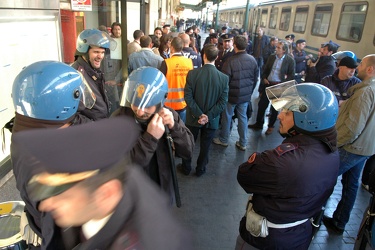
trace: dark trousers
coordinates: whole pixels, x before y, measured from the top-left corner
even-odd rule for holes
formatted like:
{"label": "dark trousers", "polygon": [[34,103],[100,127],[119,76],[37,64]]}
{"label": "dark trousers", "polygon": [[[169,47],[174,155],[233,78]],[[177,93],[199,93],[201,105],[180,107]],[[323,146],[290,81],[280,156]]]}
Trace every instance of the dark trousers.
{"label": "dark trousers", "polygon": [[[269,104],[269,100],[266,95],[265,91],[266,90],[262,91],[258,105],[258,110],[256,122],[257,125],[261,126],[264,124],[264,120],[265,112]],[[274,127],[274,125],[277,119],[278,113],[273,107],[272,104],[270,110],[271,112],[271,116],[270,114],[269,120],[268,127]]]}
{"label": "dark trousers", "polygon": [[[195,141],[196,141],[198,137],[199,131],[201,132],[200,137],[200,150],[199,155],[197,161],[197,165],[196,169],[203,170],[205,170],[206,165],[208,164],[209,158],[209,152],[210,146],[215,135],[215,133],[216,129],[212,129],[204,127],[196,127],[187,125],[188,129],[192,132]],[[185,169],[187,169],[191,170],[191,166],[192,158],[188,159],[185,159],[187,160],[182,159],[182,164]]]}

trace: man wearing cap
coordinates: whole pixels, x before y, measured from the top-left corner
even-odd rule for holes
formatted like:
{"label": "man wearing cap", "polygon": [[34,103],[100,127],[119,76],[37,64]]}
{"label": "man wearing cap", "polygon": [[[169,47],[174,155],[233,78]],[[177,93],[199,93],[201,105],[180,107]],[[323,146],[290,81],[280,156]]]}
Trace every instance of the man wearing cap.
{"label": "man wearing cap", "polygon": [[290,34],[286,36],[285,37],[286,41],[290,42],[292,45],[292,50],[294,50],[296,46],[296,43],[294,42],[295,36],[294,34]]}
{"label": "man wearing cap", "polygon": [[235,54],[235,52],[233,46],[233,35],[231,34],[223,34],[225,35],[221,35],[220,39],[221,38],[223,42],[223,49],[219,51],[218,57],[215,62],[215,65],[218,70],[221,71],[223,65],[228,58]]}
{"label": "man wearing cap", "polygon": [[324,77],[321,82],[321,84],[329,88],[335,95],[337,99],[340,107],[345,100],[349,99],[350,95],[348,92],[349,88],[362,81],[360,79],[354,76],[357,67],[357,63],[353,58],[349,57],[345,57],[340,60],[338,67],[333,75]]}
{"label": "man wearing cap", "polygon": [[225,26],[224,25],[221,29],[221,32],[220,36],[227,34],[228,30],[229,29]]}
{"label": "man wearing cap", "polygon": [[318,58],[314,63],[312,60],[308,60],[307,63],[307,70],[305,80],[305,82],[309,82],[320,83],[323,78],[328,75],[332,75],[334,72],[336,68],[335,62],[332,56],[331,55],[337,52],[339,45],[331,41],[328,42],[322,45],[321,48],[319,52]]}
{"label": "man wearing cap", "polygon": [[166,35],[169,33],[170,33],[170,24],[165,24],[164,26],[163,24],[162,31],[165,36]]}
{"label": "man wearing cap", "polygon": [[295,81],[296,79],[297,83],[301,83],[302,82],[302,78],[305,74],[306,70],[307,62],[308,59],[312,58],[312,55],[306,55],[306,53],[304,49],[306,45],[306,40],[304,39],[299,39],[296,41],[296,45],[293,51],[293,54],[296,65],[295,70]]}
{"label": "man wearing cap", "polygon": [[361,63],[357,66],[358,77],[362,82],[356,84],[349,89],[350,98],[345,101],[341,106],[339,110],[339,114],[336,126],[338,134],[337,141],[337,146],[339,147],[340,161],[339,175],[342,175],[342,196],[331,218],[327,216],[323,216],[323,221],[329,231],[338,234],[343,234],[345,227],[349,220],[356,198],[359,185],[359,179],[366,160],[371,156],[375,154],[375,145],[372,138],[375,138],[375,98],[375,54],[369,54],[362,59]]}
{"label": "man wearing cap", "polygon": [[[191,249],[189,235],[177,222],[170,213],[167,199],[139,168],[131,163],[128,153],[132,148],[138,138],[139,132],[136,125],[131,118],[104,119],[95,123],[90,123],[65,129],[52,129],[28,131],[13,135],[13,149],[27,169],[31,163],[35,171],[33,177],[27,184],[27,189],[32,200],[38,203],[38,208],[41,212],[50,214],[59,228],[55,228],[55,233],[52,239],[57,245],[57,249],[187,249]],[[124,129],[133,133],[112,133]]]}

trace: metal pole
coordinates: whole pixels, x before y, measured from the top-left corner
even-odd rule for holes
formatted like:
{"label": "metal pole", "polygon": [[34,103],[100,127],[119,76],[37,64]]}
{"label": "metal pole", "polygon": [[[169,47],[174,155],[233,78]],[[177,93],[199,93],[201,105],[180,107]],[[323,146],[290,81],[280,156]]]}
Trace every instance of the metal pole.
{"label": "metal pole", "polygon": [[146,30],[145,19],[146,19],[145,14],[145,0],[140,0],[140,30],[142,30],[145,34],[146,32],[145,28]]}
{"label": "metal pole", "polygon": [[122,32],[121,39],[122,49],[122,79],[126,80],[128,76],[128,70],[127,49],[127,24],[126,26],[127,20],[127,1],[125,0],[121,0],[121,28]]}
{"label": "metal pole", "polygon": [[218,1],[217,4],[216,18],[215,21],[216,30],[218,30],[220,28],[219,25],[219,9],[220,1]]}
{"label": "metal pole", "polygon": [[243,27],[244,27],[244,31],[248,32],[249,16],[249,10],[250,4],[250,0],[247,0],[246,10],[245,13],[245,17]]}

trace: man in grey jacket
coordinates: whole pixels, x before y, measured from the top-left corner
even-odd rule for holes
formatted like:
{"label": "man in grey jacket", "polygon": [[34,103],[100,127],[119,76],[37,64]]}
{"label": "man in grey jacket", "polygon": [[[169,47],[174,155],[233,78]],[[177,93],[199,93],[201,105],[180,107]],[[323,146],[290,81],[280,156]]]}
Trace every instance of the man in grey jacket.
{"label": "man in grey jacket", "polygon": [[362,81],[349,89],[350,98],[341,105],[336,126],[338,133],[338,143],[340,158],[339,176],[342,174],[342,197],[333,214],[332,218],[325,216],[323,218],[323,222],[329,230],[337,234],[343,234],[345,226],[348,222],[356,197],[359,184],[359,178],[365,162],[369,157],[375,154],[375,145],[372,139],[375,135],[375,117],[374,113],[375,107],[375,54],[371,54],[364,57],[362,61],[357,68],[358,72],[358,76]]}

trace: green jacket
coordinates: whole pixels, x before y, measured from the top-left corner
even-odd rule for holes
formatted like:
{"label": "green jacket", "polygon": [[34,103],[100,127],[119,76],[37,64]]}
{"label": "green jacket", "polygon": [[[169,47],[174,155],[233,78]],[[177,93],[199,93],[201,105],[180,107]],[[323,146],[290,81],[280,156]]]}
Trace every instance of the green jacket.
{"label": "green jacket", "polygon": [[205,126],[212,129],[217,129],[219,125],[219,116],[226,106],[228,99],[229,77],[217,70],[215,66],[210,64],[205,64],[203,67],[189,71],[186,79],[186,83],[184,93],[184,97],[187,104],[186,124],[190,126],[200,127],[202,126],[198,123],[199,117],[203,114],[207,114],[209,121]]}

